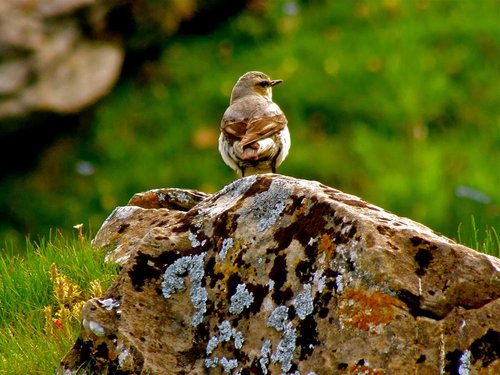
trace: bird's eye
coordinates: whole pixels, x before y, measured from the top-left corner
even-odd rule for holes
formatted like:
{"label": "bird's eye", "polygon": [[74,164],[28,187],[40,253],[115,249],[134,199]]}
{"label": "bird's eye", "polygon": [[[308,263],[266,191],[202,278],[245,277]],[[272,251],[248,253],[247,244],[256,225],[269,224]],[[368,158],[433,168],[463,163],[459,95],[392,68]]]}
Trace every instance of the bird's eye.
{"label": "bird's eye", "polygon": [[269,86],[271,84],[267,81],[262,81],[258,83],[259,86],[264,87],[264,88]]}

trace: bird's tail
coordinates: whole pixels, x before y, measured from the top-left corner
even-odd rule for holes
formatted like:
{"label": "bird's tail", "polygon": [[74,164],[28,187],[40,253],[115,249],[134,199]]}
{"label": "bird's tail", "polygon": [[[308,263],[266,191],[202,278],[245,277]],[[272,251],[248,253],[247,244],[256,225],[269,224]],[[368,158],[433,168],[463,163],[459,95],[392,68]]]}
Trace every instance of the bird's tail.
{"label": "bird's tail", "polygon": [[265,159],[272,158],[276,148],[275,143],[271,138],[265,138],[250,144],[243,147],[238,147],[238,156],[241,160],[248,161],[256,161],[260,159]]}

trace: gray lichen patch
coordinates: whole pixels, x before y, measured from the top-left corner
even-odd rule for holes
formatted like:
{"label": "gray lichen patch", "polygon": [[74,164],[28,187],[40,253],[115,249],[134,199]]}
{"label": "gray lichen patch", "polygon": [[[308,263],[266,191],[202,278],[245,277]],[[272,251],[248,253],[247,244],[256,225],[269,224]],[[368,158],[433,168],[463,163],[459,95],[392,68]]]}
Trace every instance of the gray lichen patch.
{"label": "gray lichen patch", "polygon": [[[221,343],[228,342],[233,339],[235,349],[240,350],[242,347],[244,342],[244,338],[241,332],[236,331],[236,329],[231,327],[230,321],[225,320],[219,326],[219,336],[214,336],[207,342],[206,352],[207,356],[212,354]],[[229,372],[237,367],[238,363],[237,359],[229,359],[223,356],[215,356],[214,358],[205,358],[205,366],[208,368],[213,368],[220,364],[223,368],[225,372]]]}
{"label": "gray lichen patch", "polygon": [[314,308],[313,301],[312,289],[310,284],[304,284],[304,291],[298,295],[294,302],[295,309],[297,314],[301,320],[305,319],[305,318],[312,313]]}
{"label": "gray lichen patch", "polygon": [[199,284],[195,284],[197,285],[193,285],[190,294],[192,304],[196,311],[195,312],[192,319],[192,325],[197,326],[202,323],[204,315],[206,311],[206,302],[208,297],[208,293],[206,289]]}
{"label": "gray lichen patch", "polygon": [[234,246],[234,242],[232,238],[225,238],[222,243],[222,244],[221,248],[219,252],[219,256],[221,260],[225,260],[227,255],[228,250],[232,248]]}
{"label": "gray lichen patch", "polygon": [[274,280],[270,279],[269,279],[267,283],[268,289],[270,291],[272,291],[274,287],[275,283]]}
{"label": "gray lichen patch", "polygon": [[273,354],[271,358],[274,364],[280,362],[281,366],[282,373],[285,373],[289,371],[292,365],[292,361],[294,352],[296,348],[296,343],[297,335],[296,331],[291,322],[287,323],[287,324],[283,335],[274,354]]}
{"label": "gray lichen patch", "polygon": [[231,199],[241,196],[247,192],[249,188],[253,186],[258,176],[255,175],[250,176],[239,179],[228,185],[223,188],[220,193],[221,196],[226,196]]}
{"label": "gray lichen patch", "polygon": [[471,362],[471,351],[469,350],[465,350],[460,357],[459,360],[460,366],[459,364],[458,373],[460,375],[468,375],[470,374]]}
{"label": "gray lichen patch", "polygon": [[249,307],[254,301],[254,297],[252,293],[248,291],[245,284],[239,284],[235,294],[231,296],[231,301],[229,309],[229,312],[233,314],[237,314],[241,313],[244,309]]}
{"label": "gray lichen patch", "polygon": [[219,335],[212,337],[209,341],[207,345],[206,351],[207,355],[211,354],[219,344],[223,342],[227,342],[233,339],[234,343],[234,347],[240,350],[244,342],[244,338],[241,332],[236,331],[236,329],[232,327],[229,321],[225,320],[219,326]]}
{"label": "gray lichen patch", "polygon": [[120,306],[120,302],[112,299],[113,298],[109,298],[105,299],[99,299],[97,300],[101,305],[103,308],[109,311],[115,308],[121,307]]}
{"label": "gray lichen patch", "polygon": [[238,366],[238,361],[235,359],[228,359],[225,357],[221,357],[219,362],[222,366],[224,370],[224,372],[229,373]]}
{"label": "gray lichen patch", "polygon": [[266,375],[268,372],[268,366],[270,362],[270,361],[272,342],[271,340],[265,340],[265,341],[261,348],[260,355],[259,363],[263,374]]}
{"label": "gray lichen patch", "polygon": [[253,218],[257,220],[256,228],[258,232],[263,232],[270,228],[277,223],[285,208],[288,200],[292,194],[292,190],[289,187],[282,183],[273,181],[270,185],[268,189],[259,193],[255,194],[253,201],[249,206],[242,210],[242,215],[250,214]]}
{"label": "gray lichen patch", "polygon": [[218,194],[214,195],[214,200],[213,204],[209,207],[205,207],[201,209],[203,215],[205,215],[208,217],[216,217],[229,209],[234,205],[238,198],[241,198],[254,184],[256,180],[257,176],[253,175],[253,176],[246,177],[239,179],[228,185],[223,188]]}
{"label": "gray lichen patch", "polygon": [[218,357],[211,359],[209,358],[205,359],[205,366],[208,368],[214,368],[218,365],[220,364],[223,368],[224,372],[229,373],[238,366],[238,361],[235,359],[228,359],[224,357],[219,358]]}
{"label": "gray lichen patch", "polygon": [[200,247],[205,245],[206,243],[206,239],[202,239],[201,242],[198,238],[198,235],[194,233],[190,232],[188,233],[188,237],[191,243],[191,246],[194,248]]}
{"label": "gray lichen patch", "polygon": [[219,337],[221,341],[229,341],[235,332],[236,332],[234,328],[231,328],[230,322],[229,321],[225,321],[220,325],[219,326],[219,330],[220,334]]}
{"label": "gray lichen patch", "polygon": [[183,203],[188,203],[189,201],[189,197],[186,192],[180,191],[171,191],[167,193],[169,198],[172,200],[178,200]]}
{"label": "gray lichen patch", "polygon": [[288,320],[288,307],[284,306],[285,305],[280,305],[273,310],[269,317],[267,322],[267,326],[274,328],[278,331],[282,331],[285,329],[286,323],[285,325],[287,318]]}
{"label": "gray lichen patch", "polygon": [[187,256],[177,259],[174,263],[167,267],[161,284],[163,296],[168,299],[175,293],[186,289],[184,282],[184,275],[187,273],[191,283],[190,299],[195,310],[192,320],[192,325],[197,326],[202,322],[204,313],[206,312],[206,302],[209,294],[201,284],[204,274],[204,261],[205,253],[197,255]]}
{"label": "gray lichen patch", "polygon": [[280,190],[278,191],[268,191],[258,194],[255,199],[253,206],[253,217],[258,218],[257,229],[259,232],[263,232],[273,226],[278,220],[286,205],[286,201],[290,195],[290,191],[286,190]]}

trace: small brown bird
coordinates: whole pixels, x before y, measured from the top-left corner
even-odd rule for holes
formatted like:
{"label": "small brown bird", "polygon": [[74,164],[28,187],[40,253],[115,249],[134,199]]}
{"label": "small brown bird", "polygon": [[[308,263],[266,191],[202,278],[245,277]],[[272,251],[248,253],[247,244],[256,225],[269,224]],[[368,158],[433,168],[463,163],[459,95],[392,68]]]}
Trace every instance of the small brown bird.
{"label": "small brown bird", "polygon": [[272,88],[283,80],[271,80],[264,72],[250,71],[241,76],[233,88],[231,95],[230,104],[223,116],[221,123],[221,133],[219,139],[219,151],[225,163],[240,176],[271,172],[275,173],[277,167],[281,164],[288,154],[291,142],[286,118],[279,106],[272,101]]}

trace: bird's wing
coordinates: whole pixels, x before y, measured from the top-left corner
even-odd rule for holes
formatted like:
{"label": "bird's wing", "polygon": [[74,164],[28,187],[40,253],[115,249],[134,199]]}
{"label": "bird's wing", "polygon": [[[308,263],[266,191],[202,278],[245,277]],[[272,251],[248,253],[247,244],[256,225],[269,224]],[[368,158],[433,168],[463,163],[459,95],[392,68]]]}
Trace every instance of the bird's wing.
{"label": "bird's wing", "polygon": [[244,119],[223,118],[221,122],[221,130],[225,135],[235,139],[240,140],[245,136],[248,124],[248,120]]}
{"label": "bird's wing", "polygon": [[249,121],[248,126],[244,135],[239,143],[239,146],[244,147],[260,140],[271,136],[275,134],[284,129],[287,124],[287,120],[283,113],[278,113],[270,116],[266,116],[258,117],[254,118]]}

